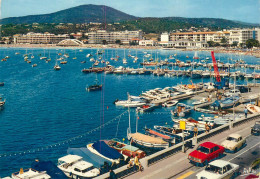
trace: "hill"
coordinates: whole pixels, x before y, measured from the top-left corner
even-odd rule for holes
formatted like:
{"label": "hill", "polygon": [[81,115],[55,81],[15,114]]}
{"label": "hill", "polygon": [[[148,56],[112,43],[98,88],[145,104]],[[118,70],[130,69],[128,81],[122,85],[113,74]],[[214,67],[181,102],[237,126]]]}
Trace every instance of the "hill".
{"label": "hill", "polygon": [[0,21],[1,24],[22,24],[43,23],[81,23],[98,22],[103,23],[105,18],[104,17],[106,13],[106,22],[110,23],[111,22],[117,22],[129,20],[136,19],[136,17],[131,15],[129,15],[120,11],[110,7],[101,5],[94,5],[90,4],[88,5],[83,5],[63,10],[54,13],[39,15],[32,15],[20,17],[15,17],[5,18],[1,20]]}

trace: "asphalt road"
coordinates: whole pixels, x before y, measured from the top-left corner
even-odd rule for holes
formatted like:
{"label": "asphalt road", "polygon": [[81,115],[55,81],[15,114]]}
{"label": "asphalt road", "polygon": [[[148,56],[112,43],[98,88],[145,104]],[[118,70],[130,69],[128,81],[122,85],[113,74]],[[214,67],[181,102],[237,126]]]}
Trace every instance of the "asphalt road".
{"label": "asphalt road", "polygon": [[[247,137],[246,140],[247,145],[236,153],[226,153],[226,154],[222,159],[239,165],[240,166],[239,170],[242,174],[244,170],[244,169],[248,170],[251,164],[255,159],[260,158],[260,136],[253,136],[251,135]],[[190,168],[188,169],[190,170],[184,171],[186,172],[181,174],[181,175],[173,177],[174,178],[180,179],[184,178],[188,179],[192,179],[196,178],[196,174],[203,170],[204,168],[200,167],[196,167],[194,166]]]}

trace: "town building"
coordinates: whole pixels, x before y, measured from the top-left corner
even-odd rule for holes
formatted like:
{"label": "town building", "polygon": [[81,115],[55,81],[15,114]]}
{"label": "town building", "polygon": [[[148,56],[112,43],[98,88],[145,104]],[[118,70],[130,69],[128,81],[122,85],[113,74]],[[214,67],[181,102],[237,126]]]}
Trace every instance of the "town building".
{"label": "town building", "polygon": [[232,44],[235,42],[239,44],[245,44],[248,39],[254,39],[260,41],[260,29],[256,28],[257,29],[231,29],[230,32],[229,43]]}
{"label": "town building", "polygon": [[155,41],[153,40],[140,40],[139,43],[140,46],[154,46],[155,45]]}
{"label": "town building", "polygon": [[65,39],[69,39],[69,35],[67,34],[59,35],[51,34],[47,32],[43,33],[35,33],[31,32],[26,34],[20,35],[22,34],[17,34],[13,36],[14,42],[16,44],[56,44]]}
{"label": "town building", "polygon": [[101,44],[105,42],[106,43],[113,44],[117,42],[115,41],[120,41],[121,44],[129,44],[132,40],[133,39],[142,39],[143,34],[142,31],[115,31],[109,32],[105,30],[96,30],[98,31],[89,32],[88,35],[88,40],[89,44]]}

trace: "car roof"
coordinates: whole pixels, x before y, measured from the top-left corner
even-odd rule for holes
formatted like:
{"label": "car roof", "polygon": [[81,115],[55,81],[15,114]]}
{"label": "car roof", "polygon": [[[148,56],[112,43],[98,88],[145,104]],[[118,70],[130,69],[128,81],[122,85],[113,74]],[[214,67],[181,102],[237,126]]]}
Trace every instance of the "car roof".
{"label": "car roof", "polygon": [[205,142],[199,145],[207,148],[212,148],[219,145],[216,144],[211,142]]}
{"label": "car roof", "polygon": [[215,160],[209,163],[211,165],[217,166],[221,168],[227,165],[228,164],[233,164],[229,162],[224,160]]}
{"label": "car roof", "polygon": [[243,137],[239,134],[235,134],[237,133],[233,134],[230,134],[229,137],[236,138]]}

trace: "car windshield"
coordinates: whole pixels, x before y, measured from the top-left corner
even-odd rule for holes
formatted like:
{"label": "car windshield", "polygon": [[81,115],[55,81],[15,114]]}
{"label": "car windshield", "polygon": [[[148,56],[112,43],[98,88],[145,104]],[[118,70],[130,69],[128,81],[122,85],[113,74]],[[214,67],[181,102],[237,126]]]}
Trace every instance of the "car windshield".
{"label": "car windshield", "polygon": [[209,149],[202,146],[199,146],[197,149],[197,151],[199,151],[203,153],[207,154],[211,151]]}
{"label": "car windshield", "polygon": [[256,125],[260,125],[260,121],[256,121],[255,123]]}
{"label": "car windshield", "polygon": [[205,169],[206,171],[219,174],[222,174],[222,168],[212,165],[207,165],[207,167]]}
{"label": "car windshield", "polygon": [[239,141],[235,138],[231,137],[227,137],[227,140],[236,142]]}

